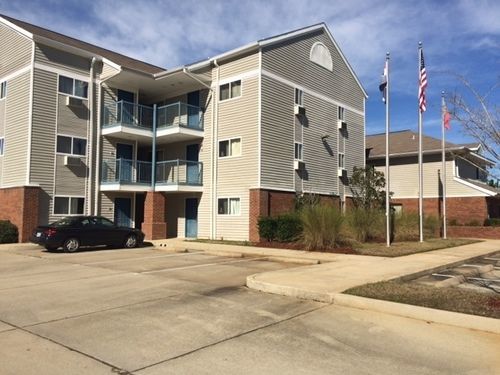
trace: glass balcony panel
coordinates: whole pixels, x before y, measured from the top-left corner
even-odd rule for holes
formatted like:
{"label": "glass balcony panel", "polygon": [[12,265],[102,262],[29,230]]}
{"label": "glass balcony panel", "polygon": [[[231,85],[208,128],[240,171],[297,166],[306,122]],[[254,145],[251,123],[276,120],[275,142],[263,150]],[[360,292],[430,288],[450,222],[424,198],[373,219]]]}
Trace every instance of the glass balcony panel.
{"label": "glass balcony panel", "polygon": [[146,106],[123,101],[121,101],[110,104],[104,106],[104,112],[103,127],[109,127],[119,125],[152,129],[153,123],[153,108]]}
{"label": "glass balcony panel", "polygon": [[131,184],[151,184],[151,175],[152,169],[151,162],[140,161],[124,159],[104,159],[102,165],[102,172],[101,183],[108,183]]}
{"label": "glass balcony panel", "polygon": [[158,128],[174,126],[191,128],[192,129],[203,130],[202,115],[200,107],[191,105],[184,103],[178,102],[172,104],[166,105],[158,108]]}
{"label": "glass balcony panel", "polygon": [[158,162],[156,166],[156,184],[177,185],[202,185],[202,163],[200,162],[183,160],[178,159],[174,160]]}

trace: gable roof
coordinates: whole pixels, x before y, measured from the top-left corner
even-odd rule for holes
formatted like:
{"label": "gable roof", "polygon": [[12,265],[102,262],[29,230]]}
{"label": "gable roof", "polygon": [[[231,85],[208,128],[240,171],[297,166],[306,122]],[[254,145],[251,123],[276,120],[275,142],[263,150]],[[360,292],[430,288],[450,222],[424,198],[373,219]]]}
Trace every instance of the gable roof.
{"label": "gable roof", "polygon": [[95,54],[105,58],[125,68],[145,73],[152,74],[165,70],[165,69],[121,54],[71,37],[16,19],[0,14],[0,18],[5,20],[30,34],[32,38],[37,39],[35,38],[48,39],[72,47],[86,51],[92,54]]}

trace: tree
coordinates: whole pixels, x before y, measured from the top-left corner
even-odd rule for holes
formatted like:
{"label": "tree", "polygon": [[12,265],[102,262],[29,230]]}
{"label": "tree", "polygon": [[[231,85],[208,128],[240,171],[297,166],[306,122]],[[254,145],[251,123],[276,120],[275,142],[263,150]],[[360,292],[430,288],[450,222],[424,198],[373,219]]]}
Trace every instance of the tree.
{"label": "tree", "polygon": [[353,195],[353,203],[356,208],[362,208],[366,210],[382,208],[385,204],[385,189],[386,184],[384,174],[371,166],[367,166],[364,168],[354,167],[352,176],[349,180],[349,185]]}
{"label": "tree", "polygon": [[464,132],[480,143],[487,154],[491,158],[499,165],[500,163],[500,108],[495,102],[495,96],[498,92],[500,87],[500,80],[483,94],[479,93],[465,77],[455,74],[457,78],[463,85],[466,90],[464,93],[454,93],[448,97],[448,108],[453,118],[462,125]]}

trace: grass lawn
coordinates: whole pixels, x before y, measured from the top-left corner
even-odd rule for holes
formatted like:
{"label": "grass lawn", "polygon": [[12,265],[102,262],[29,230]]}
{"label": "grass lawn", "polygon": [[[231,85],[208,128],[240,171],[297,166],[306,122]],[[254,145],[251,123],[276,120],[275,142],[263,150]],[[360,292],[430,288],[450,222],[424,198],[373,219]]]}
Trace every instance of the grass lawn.
{"label": "grass lawn", "polygon": [[393,242],[390,247],[387,247],[385,242],[383,243],[363,243],[352,245],[358,254],[365,255],[389,257],[396,257],[446,248],[459,246],[479,242],[479,240],[461,239],[443,239],[438,238],[434,239],[429,239],[421,243],[417,241],[409,242]]}
{"label": "grass lawn", "polygon": [[500,319],[500,295],[483,293],[451,287],[445,288],[440,288],[408,282],[394,281],[387,281],[351,288],[343,293],[359,296],[413,305],[470,314]]}

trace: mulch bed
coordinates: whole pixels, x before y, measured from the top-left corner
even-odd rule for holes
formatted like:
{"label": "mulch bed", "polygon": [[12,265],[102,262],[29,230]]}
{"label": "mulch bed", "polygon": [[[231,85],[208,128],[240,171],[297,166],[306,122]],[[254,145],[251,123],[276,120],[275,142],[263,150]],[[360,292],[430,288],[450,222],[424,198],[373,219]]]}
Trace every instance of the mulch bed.
{"label": "mulch bed", "polygon": [[[269,241],[271,242],[263,242],[253,243],[254,246],[270,248],[286,249],[291,250],[299,250],[303,251],[305,250],[303,245],[296,242],[288,243]],[[320,252],[333,253],[343,254],[360,255],[354,249],[347,247],[340,247],[338,248],[333,248],[321,250]]]}

